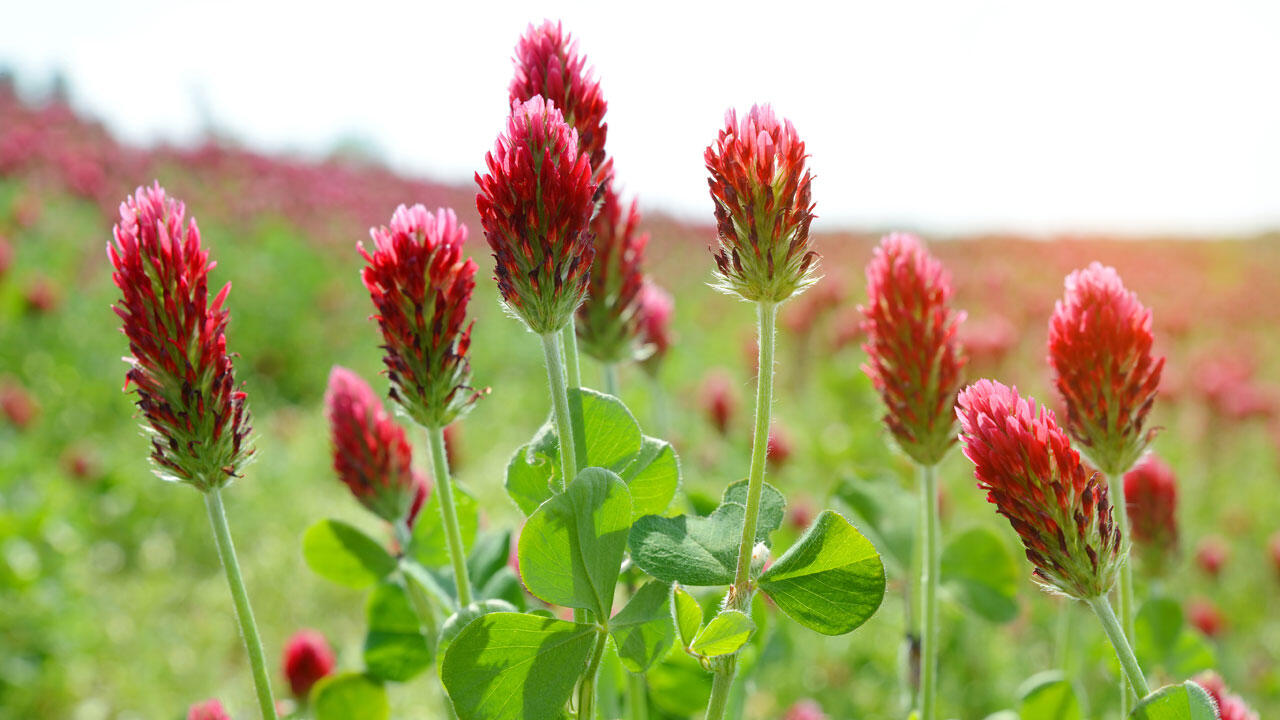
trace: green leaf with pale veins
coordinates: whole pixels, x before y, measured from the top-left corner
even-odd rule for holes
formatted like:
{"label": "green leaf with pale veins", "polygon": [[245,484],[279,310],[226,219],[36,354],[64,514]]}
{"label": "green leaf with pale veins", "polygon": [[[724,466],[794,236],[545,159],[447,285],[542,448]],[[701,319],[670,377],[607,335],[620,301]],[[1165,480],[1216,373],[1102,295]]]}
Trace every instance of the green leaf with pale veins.
{"label": "green leaf with pale veins", "polygon": [[1182,684],[1163,687],[1145,697],[1129,715],[1130,720],[1218,720],[1218,714],[1216,705],[1206,691],[1194,682],[1188,681]]}
{"label": "green leaf with pale veins", "polygon": [[375,587],[366,604],[366,615],[368,626],[363,652],[366,671],[372,676],[386,681],[405,682],[427,668],[434,659],[434,651],[428,638],[423,632],[420,621],[405,588],[396,581],[383,581]]}
{"label": "green leaf with pale veins", "polygon": [[[762,485],[756,536],[756,542],[763,542],[769,545],[769,535],[780,528],[785,518],[786,502],[782,493],[765,481]],[[748,480],[744,479],[730,484],[723,495],[722,503],[735,503],[746,506],[748,497]]]}
{"label": "green leaf with pale veins", "polygon": [[490,613],[469,623],[455,637],[444,654],[441,678],[460,720],[560,720],[575,685],[586,669],[587,660],[601,631],[595,626],[517,613]]}
{"label": "green leaf with pale veins", "polygon": [[[437,653],[442,658],[447,651],[449,645],[466,626],[473,621],[485,615],[500,612],[514,613],[518,610],[511,603],[498,599],[490,599],[472,603],[460,609],[445,619],[440,628]],[[436,670],[441,671],[443,666],[438,665]]]}
{"label": "green leaf with pale veins", "polygon": [[619,658],[628,671],[641,674],[670,650],[674,641],[675,631],[671,607],[671,589],[668,584],[658,581],[651,581],[639,589],[623,609],[609,621],[610,632],[616,644]]}
{"label": "green leaf with pale veins", "polygon": [[557,472],[551,460],[532,450],[532,444],[526,444],[517,449],[508,464],[504,483],[507,493],[526,516],[532,514],[542,502],[553,496],[551,483]]}
{"label": "green leaf with pale veins", "polygon": [[578,468],[601,467],[620,472],[642,449],[642,436],[639,425],[634,416],[618,398],[585,388],[570,388],[568,394],[570,419],[572,424],[578,458]]}
{"label": "green leaf with pale veins", "polygon": [[735,503],[721,504],[707,517],[682,515],[673,517],[649,515],[636,520],[631,529],[629,540],[633,562],[651,576],[667,582],[676,582],[691,586],[707,586],[726,585],[733,582],[737,562],[738,544],[745,515],[745,506]]}
{"label": "green leaf with pale veins", "polygon": [[311,708],[316,720],[388,720],[390,716],[390,705],[384,688],[381,683],[366,675],[358,673],[344,673],[323,678],[313,688],[311,694]]}
{"label": "green leaf with pale veins", "polygon": [[837,635],[849,632],[861,625],[878,609],[885,593],[885,575],[883,566],[874,546],[838,513],[828,510],[823,512],[805,534],[759,578],[759,586],[784,612],[802,625],[826,635]]}
{"label": "green leaf with pale veins", "polygon": [[666,511],[678,490],[680,479],[679,460],[671,445],[665,441],[645,436],[639,453],[618,473],[627,484],[633,500],[633,519],[646,515],[658,515]]}
{"label": "green leaf with pale veins", "polygon": [[736,652],[746,644],[755,628],[755,624],[748,615],[739,610],[723,610],[713,618],[701,631],[692,644],[692,650],[696,653],[708,657],[727,655]]}
{"label": "green leaf with pale veins", "polygon": [[673,589],[674,614],[682,645],[686,648],[690,648],[701,626],[703,618],[703,611],[697,600],[689,593],[677,584]]}
{"label": "green leaf with pale veins", "polygon": [[521,577],[530,592],[546,603],[594,611],[600,617],[610,617],[615,587],[626,546],[631,517],[631,500],[625,485],[614,472],[589,466],[562,493],[544,502],[525,524],[518,542],[518,557]]}
{"label": "green leaf with pale veins", "polygon": [[1015,619],[1018,609],[1016,595],[1021,576],[1017,562],[1001,538],[987,528],[973,528],[953,538],[943,551],[940,561],[941,583],[950,589],[961,603],[980,617],[993,622],[1004,623]]}
{"label": "green leaf with pale veins", "polygon": [[308,566],[319,575],[333,582],[349,587],[359,589],[372,585],[396,569],[396,561],[379,543],[357,528],[344,522],[329,519],[319,521],[308,528],[303,537],[303,555]]}

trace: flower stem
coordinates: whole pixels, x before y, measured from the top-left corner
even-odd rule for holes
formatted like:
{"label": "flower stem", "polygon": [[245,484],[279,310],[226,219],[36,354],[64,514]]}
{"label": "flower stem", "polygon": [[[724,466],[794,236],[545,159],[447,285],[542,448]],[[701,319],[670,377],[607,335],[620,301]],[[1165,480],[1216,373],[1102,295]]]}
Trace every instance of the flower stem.
{"label": "flower stem", "polygon": [[603,380],[603,389],[606,394],[617,397],[619,392],[618,371],[617,363],[607,363],[602,366]]}
{"label": "flower stem", "polygon": [[936,466],[921,466],[921,529],[923,554],[920,580],[921,602],[921,645],[920,720],[936,720],[938,611],[937,602],[937,591],[939,579],[939,520],[938,515]]}
{"label": "flower stem", "polygon": [[229,584],[243,640],[248,653],[261,713],[264,720],[276,720],[275,703],[272,694],[263,648],[235,551],[219,489],[214,487],[205,493],[205,500],[215,539],[215,544]]}
{"label": "flower stem", "polygon": [[607,628],[601,627],[597,629],[598,635],[597,641],[589,660],[587,670],[579,686],[578,707],[577,720],[595,720],[596,682],[608,635]]}
{"label": "flower stem", "polygon": [[428,428],[427,432],[435,482],[440,501],[440,508],[446,535],[446,542],[453,568],[459,606],[464,608],[472,602],[471,587],[466,562],[466,554],[461,535],[453,494],[442,428]]}
{"label": "flower stem", "polygon": [[[399,560],[400,572],[409,598],[419,622],[420,630],[427,644],[430,655],[435,656],[437,651],[437,635],[438,629],[435,615],[425,591],[407,569],[409,559],[403,556]],[[411,537],[411,530],[402,522],[396,525],[395,532],[402,549],[408,548]],[[440,688],[442,703],[447,718],[454,720],[456,716],[452,703],[438,678]]]}
{"label": "flower stem", "polygon": [[1085,600],[1097,615],[1116,653],[1124,672],[1132,686],[1141,698],[1149,694],[1147,683],[1139,664],[1107,597],[1103,595]]}
{"label": "flower stem", "polygon": [[649,715],[648,710],[647,688],[645,674],[629,673],[629,696],[628,700],[629,720],[648,720]]}
{"label": "flower stem", "polygon": [[559,490],[563,492],[569,481],[577,476],[576,457],[576,449],[570,417],[566,384],[559,343],[560,334],[550,333],[542,336],[544,355],[550,386],[554,417],[557,427],[562,470]]}
{"label": "flower stem", "polygon": [[[1134,638],[1134,609],[1133,578],[1130,554],[1126,551],[1121,564],[1117,589],[1118,602],[1120,611],[1119,618],[1127,638]],[[1122,538],[1130,539],[1130,532],[1123,478],[1122,473],[1112,473],[1108,477],[1116,522]],[[1121,681],[1121,707],[1122,717],[1127,717],[1133,701],[1137,699],[1133,694],[1133,688],[1122,676]]]}
{"label": "flower stem", "polygon": [[575,388],[581,387],[581,376],[578,346],[576,336],[576,317],[571,316],[567,325],[562,329],[563,354],[566,370],[566,379],[568,387]]}
{"label": "flower stem", "polygon": [[[757,303],[759,361],[753,442],[748,481],[746,510],[740,539],[736,572],[727,607],[747,611],[750,607],[752,589],[749,574],[752,552],[755,543],[763,484],[768,436],[771,418],[777,304],[763,301]],[[711,697],[706,716],[707,720],[721,720],[724,716],[737,667],[736,656],[730,656],[716,664]]]}

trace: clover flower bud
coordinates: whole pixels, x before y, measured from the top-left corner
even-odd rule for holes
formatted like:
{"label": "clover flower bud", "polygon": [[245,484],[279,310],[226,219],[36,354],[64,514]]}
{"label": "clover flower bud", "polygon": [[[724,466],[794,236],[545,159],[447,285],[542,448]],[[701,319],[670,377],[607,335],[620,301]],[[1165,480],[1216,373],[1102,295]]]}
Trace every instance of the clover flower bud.
{"label": "clover flower bud", "polygon": [[640,333],[640,298],[645,284],[641,266],[649,235],[638,231],[639,215],[635,200],[627,207],[611,187],[605,190],[603,205],[591,222],[595,253],[589,276],[587,295],[577,312],[577,331],[582,351],[603,363],[617,363],[636,356],[636,341]]}
{"label": "clover flower bud", "polygon": [[312,630],[299,630],[286,643],[283,655],[283,672],[289,683],[293,695],[298,698],[306,698],[312,687],[321,679],[331,674],[334,670],[336,662],[335,656],[324,636],[319,632]]}
{"label": "clover flower bud", "polygon": [[1168,557],[1176,551],[1178,540],[1176,513],[1178,492],[1176,478],[1172,469],[1165,462],[1154,456],[1147,456],[1124,476],[1125,496],[1132,543],[1140,552],[1146,565],[1156,575],[1162,574]]}
{"label": "clover flower bud", "polygon": [[403,430],[387,412],[369,385],[353,372],[336,365],[331,372],[325,400],[333,447],[333,465],[337,475],[361,504],[378,516],[393,524],[408,518],[418,490],[412,467],[412,450]]}

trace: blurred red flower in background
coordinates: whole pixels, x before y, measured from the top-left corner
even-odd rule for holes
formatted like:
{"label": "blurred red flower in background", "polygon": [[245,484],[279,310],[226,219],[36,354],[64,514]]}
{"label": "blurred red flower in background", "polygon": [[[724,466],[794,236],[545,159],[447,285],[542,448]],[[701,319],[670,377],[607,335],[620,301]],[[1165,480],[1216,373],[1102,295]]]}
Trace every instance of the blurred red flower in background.
{"label": "blurred red flower in background", "polygon": [[1218,636],[1224,630],[1225,622],[1223,616],[1214,603],[1204,598],[1194,598],[1188,604],[1187,613],[1189,622],[1203,634],[1210,638]]}
{"label": "blurred red flower in background", "polygon": [[1195,682],[1205,689],[1217,705],[1220,720],[1259,720],[1259,715],[1250,708],[1240,696],[1230,693],[1220,675],[1212,671],[1206,671],[1195,677]]}
{"label": "blurred red flower in background", "polygon": [[192,705],[189,709],[187,716],[187,720],[231,720],[231,716],[227,712],[219,700],[215,699],[211,699]]}
{"label": "blurred red flower in background", "polygon": [[722,371],[713,371],[704,380],[701,395],[703,406],[709,420],[714,428],[722,435],[727,434],[730,423],[736,412],[738,402],[733,385],[728,375]]}
{"label": "blurred red flower in background", "polygon": [[283,672],[289,683],[293,695],[298,698],[306,698],[314,684],[333,672],[336,664],[335,656],[323,634],[317,631],[304,629],[293,634],[285,644],[282,664]]}
{"label": "blurred red flower in background", "polygon": [[1142,556],[1147,567],[1156,574],[1162,574],[1166,559],[1176,551],[1178,540],[1176,513],[1178,494],[1176,477],[1171,467],[1153,454],[1141,459],[1124,477],[1126,507],[1131,529],[1131,540]]}

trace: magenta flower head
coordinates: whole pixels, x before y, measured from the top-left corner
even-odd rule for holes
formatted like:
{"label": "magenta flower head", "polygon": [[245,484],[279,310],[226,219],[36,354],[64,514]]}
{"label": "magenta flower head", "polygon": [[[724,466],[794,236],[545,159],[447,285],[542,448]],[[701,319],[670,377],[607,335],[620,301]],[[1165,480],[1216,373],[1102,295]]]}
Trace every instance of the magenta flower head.
{"label": "magenta flower head", "polygon": [[579,152],[577,135],[553,104],[537,96],[522,104],[515,103],[505,131],[486,158],[488,173],[477,176],[477,206],[488,242],[495,260],[495,278],[505,305],[534,332],[542,336],[561,330],[569,321],[587,293],[589,272],[595,253],[588,226],[594,209],[593,197],[597,189],[586,153]]}
{"label": "magenta flower head", "polygon": [[586,58],[578,53],[576,40],[556,22],[546,21],[536,27],[530,24],[517,44],[514,57],[516,73],[509,87],[509,102],[524,103],[539,95],[559,108],[566,123],[576,130],[581,151],[587,157],[597,182],[602,184],[612,170],[605,153],[607,125],[604,120],[607,107],[592,69],[586,65]]}
{"label": "magenta flower head", "polygon": [[210,699],[190,706],[187,716],[187,720],[231,720],[231,717],[219,700],[215,699]]}
{"label": "magenta flower head", "polygon": [[367,262],[361,276],[377,310],[375,317],[384,337],[384,361],[392,386],[390,396],[418,423],[427,427],[443,427],[467,412],[482,393],[470,388],[471,372],[468,355],[472,325],[466,322],[467,307],[475,285],[476,263],[461,256],[467,233],[451,209],[439,209],[434,215],[419,204],[410,208],[400,205],[388,225],[370,230],[374,246],[372,254],[359,243],[358,250]]}
{"label": "magenta flower head", "polygon": [[1212,671],[1205,671],[1195,677],[1195,682],[1205,689],[1217,706],[1220,720],[1259,720],[1259,715],[1250,708],[1243,698],[1230,692],[1221,676]]}
{"label": "magenta flower head", "polygon": [[627,207],[610,186],[605,192],[603,205],[591,222],[595,250],[586,299],[579,308],[577,328],[582,350],[603,363],[616,363],[636,356],[635,342],[640,331],[639,323],[640,297],[645,283],[641,265],[649,235],[638,231],[639,215],[634,199]]}
{"label": "magenta flower head", "polygon": [[333,465],[338,476],[365,507],[388,522],[397,523],[407,518],[418,490],[411,465],[412,451],[401,426],[394,421],[370,386],[351,370],[336,366],[331,371],[325,399],[326,410],[330,424],[334,456]]}
{"label": "magenta flower head", "polygon": [[1145,566],[1155,574],[1162,574],[1167,560],[1176,550],[1178,542],[1178,530],[1175,516],[1178,496],[1176,477],[1172,469],[1164,462],[1153,455],[1148,455],[1124,476],[1124,489],[1132,543],[1141,553]]}
{"label": "magenta flower head", "polygon": [[314,630],[300,630],[290,637],[285,646],[282,664],[283,673],[288,681],[293,695],[298,698],[306,698],[312,687],[321,679],[331,674],[334,670],[336,662],[335,656],[323,634]]}
{"label": "magenta flower head", "polygon": [[1057,302],[1049,326],[1049,361],[1055,373],[1055,384],[1067,407],[1067,427],[1093,463],[1104,473],[1116,477],[1131,468],[1148,445],[1155,431],[1143,429],[1157,392],[1165,359],[1152,357],[1152,314],[1123,284],[1115,269],[1094,262],[1085,269],[1073,272],[1065,280],[1065,297]]}
{"label": "magenta flower head", "polygon": [[988,492],[988,499],[1010,522],[1024,544],[1026,555],[1035,567],[1034,576],[1045,587],[1081,600],[1102,596],[1114,585],[1121,562],[1121,536],[1113,521],[1107,486],[1096,473],[1089,473],[1050,410],[1020,397],[1015,389],[990,380],[981,380],[959,393],[957,410],[965,454],[974,464],[979,487]]}
{"label": "magenta flower head", "polygon": [[165,480],[188,483],[204,491],[224,486],[238,475],[254,454],[249,437],[251,428],[245,393],[236,386],[225,334],[229,313],[222,307],[231,287],[227,284],[210,303],[208,295],[208,274],[215,266],[203,248],[195,219],[187,221],[183,204],[167,196],[158,183],[149,188],[140,188],[120,206],[120,218],[114,229],[114,241],[106,249],[123,299],[112,308],[122,320],[131,351],[125,389],[132,383],[138,394],[136,405],[144,415],[157,474]]}
{"label": "magenta flower head", "polygon": [[755,106],[740,120],[735,110],[730,110],[715,142],[707,148],[704,155],[718,228],[718,247],[712,250],[717,264],[716,288],[749,301],[781,303],[816,282],[817,253],[810,249],[809,238],[814,206],[811,197],[811,175],[807,168],[805,146],[789,121],[777,119],[769,105]]}
{"label": "magenta flower head", "polygon": [[637,312],[644,369],[652,375],[657,373],[673,341],[670,325],[674,310],[674,300],[670,294],[648,278],[641,288]]}
{"label": "magenta flower head", "polygon": [[930,255],[914,235],[895,233],[883,237],[866,269],[868,304],[859,308],[863,316],[861,328],[867,338],[862,347],[869,357],[863,369],[881,395],[888,411],[883,419],[902,449],[921,465],[936,465],[955,441],[953,407],[966,360],[957,341],[957,328],[966,315],[952,310],[949,303],[952,292],[950,277],[940,262]]}

